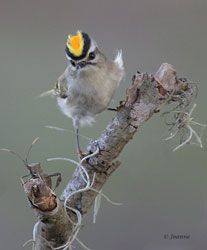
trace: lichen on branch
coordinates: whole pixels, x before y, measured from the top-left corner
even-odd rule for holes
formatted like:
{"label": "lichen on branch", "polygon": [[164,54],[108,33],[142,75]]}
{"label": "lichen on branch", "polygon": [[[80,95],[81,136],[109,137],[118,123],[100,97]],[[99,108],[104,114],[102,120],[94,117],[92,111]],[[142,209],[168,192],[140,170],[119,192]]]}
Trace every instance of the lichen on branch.
{"label": "lichen on branch", "polygon": [[[163,63],[155,74],[141,73],[137,72],[132,79],[132,84],[127,88],[125,100],[121,101],[116,113],[114,117],[101,134],[99,138],[90,142],[87,147],[86,156],[88,156],[87,160],[81,162],[81,168],[79,162],[73,174],[59,199],[45,181],[37,178],[34,180],[31,178],[24,188],[25,192],[33,207],[39,216],[40,221],[39,228],[37,235],[36,249],[66,249],[66,247],[70,247],[72,243],[71,239],[75,240],[77,233],[77,225],[80,226],[80,218],[87,214],[98,194],[100,194],[104,185],[114,171],[119,167],[120,163],[117,158],[127,144],[134,136],[141,126],[163,107],[174,102],[175,106],[186,110],[190,105],[196,93],[195,85],[186,80],[178,78],[175,69],[169,64]],[[86,172],[84,174],[83,167]],[[47,212],[48,207],[50,208]]]}

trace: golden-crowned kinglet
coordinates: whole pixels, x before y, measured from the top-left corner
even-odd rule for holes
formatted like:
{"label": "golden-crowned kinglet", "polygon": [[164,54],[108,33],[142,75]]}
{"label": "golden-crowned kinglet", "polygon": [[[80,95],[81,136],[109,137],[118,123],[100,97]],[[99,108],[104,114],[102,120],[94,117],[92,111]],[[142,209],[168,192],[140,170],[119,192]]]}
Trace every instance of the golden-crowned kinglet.
{"label": "golden-crowned kinglet", "polygon": [[94,116],[107,108],[113,96],[115,91],[123,77],[124,73],[124,69],[121,50],[119,51],[116,57],[113,61],[108,59],[99,49],[95,41],[87,34],[78,30],[76,35],[69,35],[66,44],[66,56],[68,61],[68,65],[65,71],[58,79],[54,90],[56,94],[58,105],[64,114],[73,119],[73,125],[76,130],[78,151],[80,152],[79,139],[78,130],[80,126],[91,125],[94,121]]}

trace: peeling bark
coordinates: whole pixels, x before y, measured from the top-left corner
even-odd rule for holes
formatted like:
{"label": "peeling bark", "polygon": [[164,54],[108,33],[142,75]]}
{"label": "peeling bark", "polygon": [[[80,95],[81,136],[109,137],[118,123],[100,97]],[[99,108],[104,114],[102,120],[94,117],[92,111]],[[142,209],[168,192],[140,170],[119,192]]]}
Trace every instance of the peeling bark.
{"label": "peeling bark", "polygon": [[31,204],[38,214],[40,221],[37,232],[37,239],[36,243],[37,249],[53,249],[67,243],[68,239],[72,238],[74,231],[74,223],[77,222],[77,214],[70,209],[65,210],[62,204],[65,202],[68,206],[78,211],[83,216],[89,211],[97,195],[94,189],[98,191],[102,189],[103,186],[113,172],[117,169],[120,164],[116,159],[122,151],[124,147],[133,137],[139,129],[153,114],[158,112],[164,105],[170,102],[177,102],[181,99],[185,99],[194,94],[192,86],[186,81],[179,80],[176,75],[176,71],[170,64],[164,63],[154,75],[150,75],[146,73],[136,73],[132,80],[132,85],[127,88],[125,101],[121,101],[115,116],[97,140],[91,141],[87,147],[87,151],[86,155],[93,153],[99,148],[99,152],[94,156],[88,159],[83,165],[88,173],[91,181],[94,177],[93,190],[89,189],[83,192],[73,193],[87,186],[80,168],[81,167],[77,167],[71,179],[62,194],[59,200],[51,188],[43,178],[32,178],[24,184],[24,189]]}

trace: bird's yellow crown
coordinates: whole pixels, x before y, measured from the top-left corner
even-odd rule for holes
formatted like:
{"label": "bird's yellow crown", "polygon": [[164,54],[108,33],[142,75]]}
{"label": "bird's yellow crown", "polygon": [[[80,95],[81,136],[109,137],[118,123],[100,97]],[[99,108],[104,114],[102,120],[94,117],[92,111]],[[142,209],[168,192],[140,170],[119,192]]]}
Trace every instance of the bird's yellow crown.
{"label": "bird's yellow crown", "polygon": [[67,41],[67,47],[71,54],[72,54],[76,57],[78,57],[82,55],[83,54],[84,44],[84,39],[83,35],[81,31],[77,31],[77,34],[75,35],[69,35]]}

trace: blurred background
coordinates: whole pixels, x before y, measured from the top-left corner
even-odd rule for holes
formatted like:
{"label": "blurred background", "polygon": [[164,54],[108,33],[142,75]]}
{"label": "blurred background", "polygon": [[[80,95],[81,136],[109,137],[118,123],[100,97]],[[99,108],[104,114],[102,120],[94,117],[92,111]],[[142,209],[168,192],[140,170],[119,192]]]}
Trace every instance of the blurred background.
{"label": "blurred background", "polygon": [[[74,171],[74,166],[61,162],[47,162],[46,158],[62,156],[76,159],[75,137],[72,131],[72,122],[59,112],[55,99],[47,97],[42,99],[35,98],[41,93],[51,88],[58,77],[66,67],[66,61],[64,51],[67,34],[80,29],[94,37],[101,49],[109,57],[115,56],[117,49],[122,49],[126,70],[126,76],[114,99],[112,106],[117,104],[124,95],[133,75],[137,71],[154,73],[163,61],[173,64],[179,75],[199,83],[199,94],[196,101],[197,105],[194,115],[196,120],[203,123],[207,123],[206,104],[207,85],[206,84],[207,4],[206,0],[108,0],[102,1],[88,0],[84,1],[66,0],[55,1],[51,0],[37,1],[25,0],[0,0],[0,106],[0,146],[12,149],[24,156],[30,144],[37,135],[40,139],[31,152],[30,162],[40,161],[48,172],[62,172],[63,180],[58,191],[59,195]],[[176,152],[171,151],[179,143],[176,139],[168,142],[163,140],[168,134],[168,129],[159,113],[146,123],[124,150],[120,157],[122,164],[119,170],[115,172],[103,190],[112,199],[124,204],[120,206],[113,206],[104,200],[95,226],[92,222],[92,213],[87,216],[79,237],[89,248],[97,250],[114,249],[165,250],[206,250],[207,238],[207,167],[206,132],[203,138],[204,149],[193,146],[187,146]],[[20,177],[28,173],[22,163],[13,156],[2,152],[0,156],[1,171],[0,178],[0,250],[21,250],[23,243],[32,237],[32,228],[37,218],[29,207],[20,183]],[[93,128],[82,128],[80,134],[93,138],[97,138],[113,116],[113,112],[104,112],[97,117],[97,121]],[[171,234],[191,235],[189,240],[164,240],[164,234]],[[44,128],[48,125],[61,127],[70,130],[67,132],[59,132]],[[81,141],[82,147],[88,143],[83,137]],[[82,249],[77,244],[75,249]],[[24,248],[31,249],[31,245]]]}

